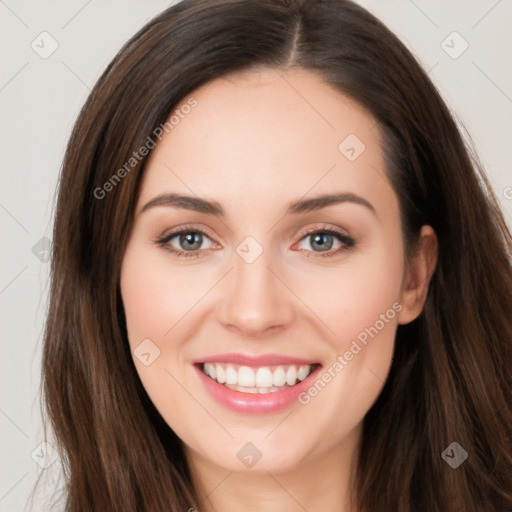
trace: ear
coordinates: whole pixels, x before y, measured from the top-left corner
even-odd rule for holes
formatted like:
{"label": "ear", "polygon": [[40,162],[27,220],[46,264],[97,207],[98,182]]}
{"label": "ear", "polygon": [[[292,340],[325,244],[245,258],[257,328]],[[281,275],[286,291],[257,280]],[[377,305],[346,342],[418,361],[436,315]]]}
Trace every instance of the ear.
{"label": "ear", "polygon": [[398,324],[406,324],[412,322],[420,315],[427,297],[429,283],[436,266],[438,255],[438,243],[436,234],[432,227],[428,225],[424,225],[421,229],[417,246],[407,262],[406,262],[400,298],[400,302],[402,308],[398,316]]}

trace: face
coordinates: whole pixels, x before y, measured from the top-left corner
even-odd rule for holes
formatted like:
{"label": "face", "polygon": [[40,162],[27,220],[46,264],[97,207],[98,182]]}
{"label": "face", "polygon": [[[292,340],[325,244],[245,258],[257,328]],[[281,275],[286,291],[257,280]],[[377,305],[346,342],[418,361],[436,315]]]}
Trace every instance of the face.
{"label": "face", "polygon": [[188,455],[230,471],[284,472],[355,445],[364,416],[381,392],[390,367],[397,325],[409,321],[419,313],[410,303],[413,279],[406,275],[398,199],[386,177],[376,121],[360,106],[307,71],[255,70],[214,80],[193,93],[195,107],[180,110],[181,116],[152,152],[145,170],[135,221],[122,266],[121,288],[134,364],[145,389],[164,419],[183,441]]}

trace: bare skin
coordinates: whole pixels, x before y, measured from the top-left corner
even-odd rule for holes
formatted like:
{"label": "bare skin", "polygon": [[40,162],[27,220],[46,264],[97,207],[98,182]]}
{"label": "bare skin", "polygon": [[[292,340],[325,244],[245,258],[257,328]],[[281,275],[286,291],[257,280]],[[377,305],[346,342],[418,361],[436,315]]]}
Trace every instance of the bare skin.
{"label": "bare skin", "polygon": [[[202,503],[200,512],[263,511],[299,512],[349,511],[348,492],[362,431],[362,419],[380,394],[391,365],[396,328],[415,319],[422,310],[437,254],[437,237],[430,226],[423,226],[417,252],[405,266],[398,199],[386,177],[377,126],[366,110],[307,71],[262,69],[218,79],[193,92],[198,105],[157,144],[146,167],[133,230],[123,261],[121,287],[132,351],[146,338],[159,348],[161,354],[147,367],[135,356],[134,362],[146,391],[168,424],[181,437]],[[221,353],[278,354],[317,360],[332,376],[320,392],[277,413],[240,415],[213,400],[200,381],[191,361]],[[141,210],[148,202],[163,193],[177,193],[218,202],[226,212],[222,218],[165,204]],[[290,202],[333,193],[352,194],[351,199],[316,210],[284,215]],[[154,240],[184,226],[205,231],[199,250],[180,244],[179,234],[162,246]],[[370,326],[378,331],[336,372],[332,366]],[[245,466],[236,454],[248,441],[254,444],[263,456],[251,469]],[[255,240],[249,251],[263,250],[250,264],[236,250],[248,235]],[[307,232],[328,227],[343,235],[342,241],[326,233],[322,249]],[[340,150],[339,145],[352,133],[365,145],[364,152],[353,138]],[[197,255],[182,258],[164,247]]]}

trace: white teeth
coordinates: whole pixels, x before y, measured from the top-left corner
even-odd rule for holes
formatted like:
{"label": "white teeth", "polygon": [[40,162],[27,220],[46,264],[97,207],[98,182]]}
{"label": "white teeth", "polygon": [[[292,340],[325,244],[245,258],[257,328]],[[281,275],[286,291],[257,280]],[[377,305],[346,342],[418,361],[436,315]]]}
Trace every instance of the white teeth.
{"label": "white teeth", "polygon": [[226,384],[237,384],[238,382],[238,374],[236,370],[231,366],[227,366],[225,374],[226,380]]}
{"label": "white teeth", "polygon": [[216,369],[214,364],[206,363],[205,364],[204,370],[207,375],[209,375],[212,379],[216,380]]}
{"label": "white teeth", "polygon": [[246,387],[255,387],[255,375],[253,370],[249,367],[245,366],[241,366],[238,371],[238,385]]}
{"label": "white teeth", "polygon": [[300,366],[300,367],[297,374],[297,378],[301,381],[305,379],[309,374],[311,369],[311,366],[307,365],[302,365],[304,366]]}
{"label": "white teeth", "polygon": [[286,381],[289,386],[291,386],[295,384],[297,380],[297,371],[296,367],[292,365],[288,369],[286,375]]}
{"label": "white teeth", "polygon": [[286,388],[288,386],[278,387],[273,386],[271,387],[265,387],[261,388],[255,387],[247,387],[236,385],[225,385],[230,389],[241,392],[255,394],[265,394],[274,392],[279,391]]}
{"label": "white teeth", "polygon": [[223,368],[220,364],[216,364],[215,366],[216,372],[216,379],[218,383],[224,384],[226,381],[226,377],[225,372]]}
{"label": "white teeth", "polygon": [[272,373],[269,368],[265,367],[257,369],[256,378],[256,387],[262,388],[271,387],[273,382]]}
{"label": "white teeth", "polygon": [[244,392],[249,393],[255,394],[258,393],[258,389],[257,388],[249,387],[239,386],[244,389]]}
{"label": "white teeth", "polygon": [[211,378],[221,384],[232,389],[249,393],[258,393],[263,394],[278,391],[293,386],[307,377],[312,371],[312,365],[284,365],[272,367],[263,367],[255,368],[222,363],[204,363],[203,372]]}
{"label": "white teeth", "polygon": [[282,367],[278,367],[273,373],[273,385],[279,387],[284,385],[286,381],[286,375],[284,370]]}

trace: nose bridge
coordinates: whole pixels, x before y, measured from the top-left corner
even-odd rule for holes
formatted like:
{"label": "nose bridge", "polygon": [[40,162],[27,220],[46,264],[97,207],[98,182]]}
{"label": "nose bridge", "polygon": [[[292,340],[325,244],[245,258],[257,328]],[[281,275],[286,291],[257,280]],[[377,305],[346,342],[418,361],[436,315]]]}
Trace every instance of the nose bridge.
{"label": "nose bridge", "polygon": [[275,275],[275,262],[270,247],[265,247],[252,237],[246,237],[236,248],[233,258],[233,267],[227,292],[223,299],[220,318],[225,325],[235,326],[240,330],[253,335],[273,327],[283,326],[290,322],[293,312],[290,293]]}

